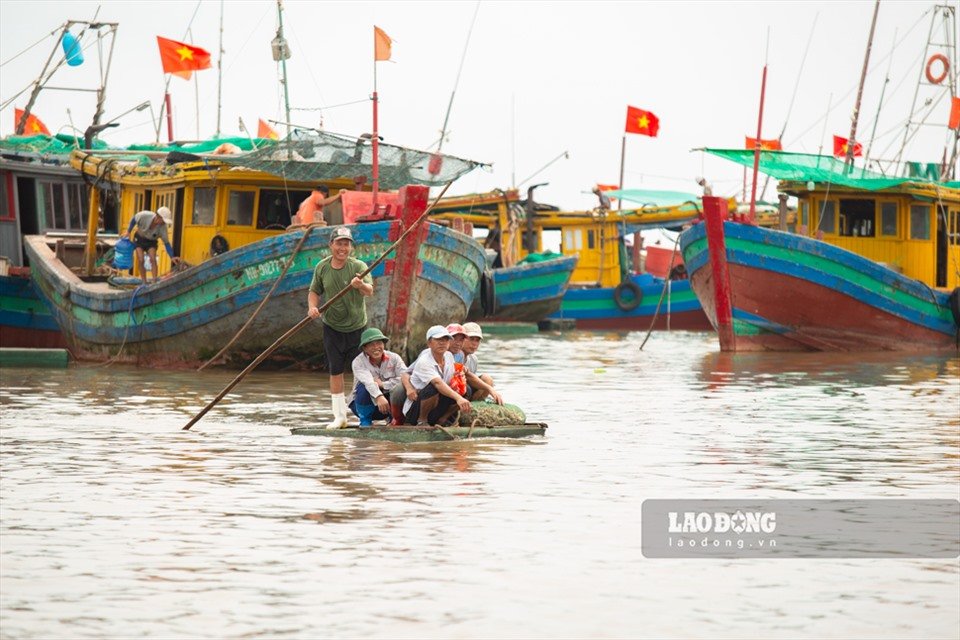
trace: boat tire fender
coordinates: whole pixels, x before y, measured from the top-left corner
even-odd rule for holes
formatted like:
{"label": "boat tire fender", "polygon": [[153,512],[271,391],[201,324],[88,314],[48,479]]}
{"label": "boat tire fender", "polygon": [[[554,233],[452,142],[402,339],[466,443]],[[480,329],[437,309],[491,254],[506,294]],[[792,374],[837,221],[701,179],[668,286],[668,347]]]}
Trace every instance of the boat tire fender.
{"label": "boat tire fender", "polygon": [[[631,311],[637,308],[641,303],[643,295],[641,288],[633,281],[628,279],[621,282],[614,290],[613,295],[615,303],[620,310],[624,311]],[[624,293],[629,290],[633,296],[625,300]]]}
{"label": "boat tire fender", "polygon": [[960,287],[955,287],[949,297],[949,304],[955,324],[960,328]]}
{"label": "boat tire fender", "polygon": [[[928,60],[925,69],[926,79],[933,84],[941,84],[948,74],[950,66],[949,62],[945,55],[938,53],[931,56]],[[933,65],[938,60],[942,66],[942,71],[940,75],[934,77],[932,70]]]}
{"label": "boat tire fender", "polygon": [[210,251],[211,257],[225,253],[230,250],[228,241],[221,235],[217,234],[211,239],[210,246]]}
{"label": "boat tire fender", "polygon": [[485,317],[492,317],[498,312],[495,288],[495,283],[492,275],[489,271],[485,271],[482,276],[480,286],[481,303]]}

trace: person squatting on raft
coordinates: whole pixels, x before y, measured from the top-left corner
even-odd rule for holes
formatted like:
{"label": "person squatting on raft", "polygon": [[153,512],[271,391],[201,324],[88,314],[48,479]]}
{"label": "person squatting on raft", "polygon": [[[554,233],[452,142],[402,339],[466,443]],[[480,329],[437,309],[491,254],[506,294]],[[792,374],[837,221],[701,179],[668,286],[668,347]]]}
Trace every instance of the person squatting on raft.
{"label": "person squatting on raft", "polygon": [[471,409],[469,401],[449,386],[455,372],[453,355],[448,351],[451,337],[444,326],[434,325],[429,328],[426,334],[428,347],[423,350],[408,370],[410,373],[401,376],[401,381],[407,396],[403,406],[405,423],[413,425],[424,426],[439,424],[450,417],[455,409],[468,414]]}
{"label": "person squatting on raft", "polygon": [[144,250],[149,257],[153,282],[158,281],[158,268],[156,252],[158,240],[162,240],[173,265],[179,263],[180,259],[175,256],[168,237],[168,229],[172,224],[172,216],[169,208],[162,206],[155,212],[148,210],[140,211],[132,217],[127,231],[127,235],[136,228],[133,239],[135,246],[135,277],[139,271],[146,283],[146,270],[144,264]]}
{"label": "person squatting on raft", "polygon": [[469,381],[472,374],[478,382],[471,382],[469,399],[473,401],[480,401],[489,396],[498,404],[503,404],[503,400],[499,393],[494,390],[494,383],[492,377],[487,374],[478,373],[479,365],[476,353],[483,338],[481,327],[477,323],[469,322],[463,325],[465,336],[462,346],[462,351],[464,355],[464,367]]}
{"label": "person squatting on raft", "polygon": [[336,227],[330,235],[331,255],[320,261],[315,268],[308,296],[308,315],[314,319],[322,317],[319,309],[321,296],[328,300],[347,287],[352,289],[327,308],[322,315],[323,327],[323,342],[329,370],[329,383],[334,419],[326,425],[327,429],[343,428],[347,426],[346,401],[344,395],[343,373],[346,365],[356,357],[363,327],[368,323],[364,298],[372,296],[374,291],[372,278],[369,273],[361,280],[358,276],[368,268],[366,264],[350,255],[353,249],[352,233],[348,227]]}
{"label": "person squatting on raft", "polygon": [[363,331],[359,345],[362,352],[352,361],[352,370],[355,382],[355,386],[347,402],[348,406],[359,419],[360,428],[371,427],[374,420],[390,420],[396,417],[402,424],[402,414],[398,411],[395,416],[391,414],[391,407],[388,396],[395,387],[402,387],[400,376],[406,369],[406,364],[398,354],[386,350],[388,339],[379,329],[371,327]]}
{"label": "person squatting on raft", "polygon": [[346,190],[342,189],[334,196],[329,196],[329,188],[324,185],[318,185],[306,199],[302,201],[295,216],[294,224],[308,225],[317,222],[325,222],[324,211],[324,207],[340,199]]}

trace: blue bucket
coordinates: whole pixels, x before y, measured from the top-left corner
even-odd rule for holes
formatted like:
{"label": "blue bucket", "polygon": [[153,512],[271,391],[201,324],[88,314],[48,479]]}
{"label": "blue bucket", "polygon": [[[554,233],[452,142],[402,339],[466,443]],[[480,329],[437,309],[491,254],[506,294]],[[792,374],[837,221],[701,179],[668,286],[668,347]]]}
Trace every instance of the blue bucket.
{"label": "blue bucket", "polygon": [[133,255],[135,247],[134,243],[128,237],[122,237],[116,243],[114,247],[114,254],[113,263],[115,268],[120,269],[131,269],[133,262]]}

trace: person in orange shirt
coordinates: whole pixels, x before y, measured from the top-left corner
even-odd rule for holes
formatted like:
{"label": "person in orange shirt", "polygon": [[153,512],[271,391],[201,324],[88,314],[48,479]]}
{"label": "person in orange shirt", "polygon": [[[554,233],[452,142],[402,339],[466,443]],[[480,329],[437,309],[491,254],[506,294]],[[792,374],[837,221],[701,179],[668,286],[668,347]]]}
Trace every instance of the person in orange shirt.
{"label": "person in orange shirt", "polygon": [[311,224],[317,222],[325,222],[324,215],[324,206],[332,203],[340,199],[342,195],[346,190],[342,188],[336,196],[329,196],[329,188],[324,185],[320,185],[313,190],[310,196],[301,203],[298,209],[294,223],[304,225]]}

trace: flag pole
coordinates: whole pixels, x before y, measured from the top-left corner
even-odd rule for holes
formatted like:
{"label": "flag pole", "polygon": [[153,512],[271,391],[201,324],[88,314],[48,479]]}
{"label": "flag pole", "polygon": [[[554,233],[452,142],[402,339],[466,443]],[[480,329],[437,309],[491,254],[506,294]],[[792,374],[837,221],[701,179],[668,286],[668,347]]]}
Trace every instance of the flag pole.
{"label": "flag pole", "polygon": [[[754,154],[753,173],[753,183],[751,189],[751,196],[749,214],[749,221],[752,225],[756,219],[756,197],[760,154],[761,148],[762,124],[768,66],[765,58],[765,63],[763,68],[757,131]],[[768,29],[767,43],[769,47],[769,27]]]}
{"label": "flag pole", "polygon": [[376,27],[374,27],[374,66],[373,70],[374,88],[372,96],[373,105],[372,158],[372,191],[373,213],[375,214],[377,210],[377,198],[379,187],[379,171],[378,160],[379,146],[378,123],[378,104],[377,81]]}
{"label": "flag pole", "polygon": [[[619,189],[623,191],[624,185],[625,154],[626,142],[626,133],[624,133],[622,139],[621,160],[619,182]],[[617,211],[621,210],[623,198],[621,197],[616,200],[618,200],[617,205]]]}

